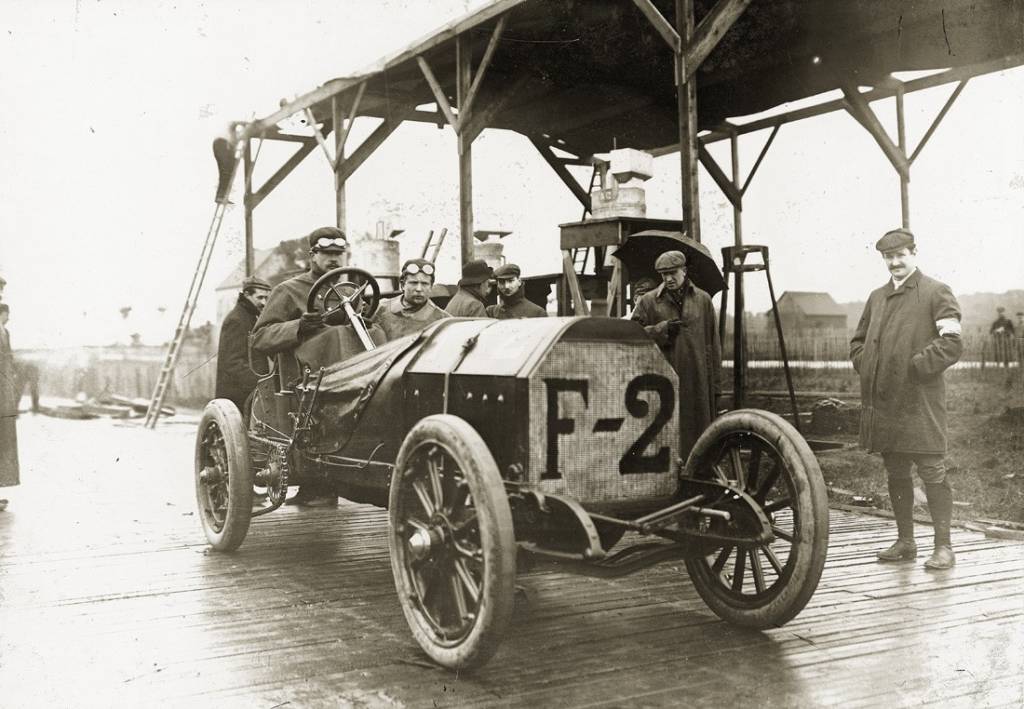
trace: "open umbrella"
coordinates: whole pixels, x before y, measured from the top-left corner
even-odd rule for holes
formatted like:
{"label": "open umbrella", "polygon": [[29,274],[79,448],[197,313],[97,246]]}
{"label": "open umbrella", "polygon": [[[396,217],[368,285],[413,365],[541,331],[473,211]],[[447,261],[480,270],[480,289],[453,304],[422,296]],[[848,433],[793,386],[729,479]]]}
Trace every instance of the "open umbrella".
{"label": "open umbrella", "polygon": [[725,285],[721,270],[707,247],[681,232],[654,230],[647,230],[630,235],[624,245],[620,246],[612,255],[620,260],[628,269],[629,278],[634,281],[643,276],[648,276],[659,279],[654,267],[655,261],[660,254],[673,250],[681,251],[686,255],[688,275],[692,283],[712,296],[723,290]]}

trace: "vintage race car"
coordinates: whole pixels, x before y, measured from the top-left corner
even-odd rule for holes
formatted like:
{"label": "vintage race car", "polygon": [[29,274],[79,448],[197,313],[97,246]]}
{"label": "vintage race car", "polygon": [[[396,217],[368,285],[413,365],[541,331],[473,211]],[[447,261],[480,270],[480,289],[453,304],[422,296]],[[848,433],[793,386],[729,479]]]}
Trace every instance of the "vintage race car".
{"label": "vintage race car", "polygon": [[[206,407],[197,432],[195,480],[200,517],[210,545],[225,552],[240,546],[253,517],[277,509],[291,484],[317,484],[351,500],[388,507],[390,557],[398,595],[412,633],[429,657],[449,668],[467,668],[488,660],[504,633],[512,613],[516,572],[526,559],[550,558],[579,573],[616,577],[669,559],[683,559],[697,591],[715,613],[733,623],[758,628],[781,625],[798,614],[815,591],[826,558],[829,510],[819,466],[807,444],[789,423],[771,413],[747,409],[719,415],[691,450],[679,450],[678,413],[688,402],[677,400],[677,376],[639,324],[625,320],[583,317],[512,320],[448,319],[339,363],[290,381],[284,365],[258,383],[247,419],[229,400],[215,399]],[[379,292],[368,273],[340,268],[322,277],[310,292],[309,309],[346,311],[351,327],[362,330],[354,298],[372,287],[368,311],[376,307]],[[269,505],[253,511],[254,485],[267,493]]]}

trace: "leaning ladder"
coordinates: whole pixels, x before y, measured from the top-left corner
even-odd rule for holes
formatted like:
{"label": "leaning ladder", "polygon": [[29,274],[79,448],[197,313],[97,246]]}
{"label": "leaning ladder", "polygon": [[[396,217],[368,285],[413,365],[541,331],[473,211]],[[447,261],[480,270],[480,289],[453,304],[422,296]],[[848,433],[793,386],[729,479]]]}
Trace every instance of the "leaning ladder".
{"label": "leaning ladder", "polygon": [[432,263],[435,263],[448,231],[446,227],[440,231],[439,236],[435,239],[434,230],[430,231],[422,252],[421,258],[428,260]]}
{"label": "leaning ladder", "polygon": [[225,212],[230,203],[228,198],[230,187],[243,153],[245,141],[240,139],[235,146],[233,163],[228,174],[227,188],[218,190],[217,204],[206,237],[173,338],[170,343],[143,423],[146,428],[154,428],[162,409],[192,316],[196,308],[199,295],[206,273]]}

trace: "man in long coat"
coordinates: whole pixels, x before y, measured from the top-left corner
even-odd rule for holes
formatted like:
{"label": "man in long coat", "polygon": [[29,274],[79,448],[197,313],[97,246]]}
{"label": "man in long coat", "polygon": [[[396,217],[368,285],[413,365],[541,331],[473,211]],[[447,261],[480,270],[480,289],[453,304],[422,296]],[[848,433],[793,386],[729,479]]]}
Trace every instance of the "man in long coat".
{"label": "man in long coat", "polygon": [[487,317],[486,309],[487,305],[486,299],[491,289],[492,268],[483,260],[470,260],[463,266],[462,275],[458,283],[458,291],[447,304],[445,311],[454,317],[471,317],[480,318]]}
{"label": "man in long coat", "polygon": [[960,358],[962,351],[960,306],[948,286],[921,273],[916,267],[917,251],[912,232],[901,228],[886,233],[876,244],[892,278],[871,293],[851,342],[851,360],[860,377],[862,410],[859,441],[867,450],[881,452],[887,473],[890,498],[897,525],[898,539],[891,547],[877,554],[880,561],[914,560],[917,552],[913,531],[913,465],[924,484],[934,529],[934,552],[924,566],[930,569],[947,569],[956,564],[949,537],[952,514],[952,491],[946,478],[947,422],[943,372]]}
{"label": "man in long coat", "polygon": [[662,277],[662,284],[642,296],[637,302],[631,318],[641,324],[663,351],[679,378],[680,456],[685,459],[701,434],[715,417],[720,390],[721,347],[718,337],[714,308],[709,294],[692,284],[686,276],[686,257],[681,251],[668,251],[656,258],[655,269]]}
{"label": "man in long coat", "polygon": [[[18,410],[18,402],[15,394],[17,381],[9,335],[6,326],[9,316],[9,306],[0,302],[0,488],[19,485],[20,480],[16,428],[16,418]],[[7,507],[7,499],[0,499],[0,512]]]}
{"label": "man in long coat", "polygon": [[249,358],[249,336],[268,298],[271,286],[261,279],[249,277],[244,280],[236,304],[224,319],[220,330],[215,390],[215,398],[225,398],[234,402],[240,412],[244,411],[245,401],[256,385],[258,377],[251,368]]}
{"label": "man in long coat", "polygon": [[525,297],[525,288],[521,279],[521,271],[518,265],[509,263],[503,265],[494,271],[494,277],[496,281],[499,298],[498,304],[487,307],[486,314],[490,317],[498,319],[509,319],[543,317],[547,316],[546,310]]}

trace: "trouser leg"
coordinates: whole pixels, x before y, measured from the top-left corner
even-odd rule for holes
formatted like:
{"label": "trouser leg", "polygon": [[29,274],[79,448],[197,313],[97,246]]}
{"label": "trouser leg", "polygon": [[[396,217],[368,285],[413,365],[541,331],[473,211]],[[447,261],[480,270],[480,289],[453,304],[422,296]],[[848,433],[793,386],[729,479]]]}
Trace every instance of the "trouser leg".
{"label": "trouser leg", "polygon": [[950,537],[950,529],[952,517],[952,493],[951,488],[946,478],[946,472],[944,456],[921,456],[916,460],[918,473],[925,484],[925,489],[930,515],[934,524],[935,546],[951,546]]}
{"label": "trouser leg", "polygon": [[911,459],[904,454],[896,453],[883,453],[883,459],[888,475],[888,490],[893,511],[896,522],[899,539],[909,541],[914,539],[914,532],[913,509],[914,504],[913,487],[913,480],[911,476]]}

